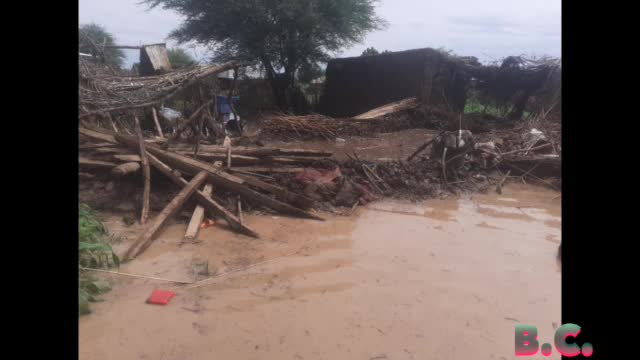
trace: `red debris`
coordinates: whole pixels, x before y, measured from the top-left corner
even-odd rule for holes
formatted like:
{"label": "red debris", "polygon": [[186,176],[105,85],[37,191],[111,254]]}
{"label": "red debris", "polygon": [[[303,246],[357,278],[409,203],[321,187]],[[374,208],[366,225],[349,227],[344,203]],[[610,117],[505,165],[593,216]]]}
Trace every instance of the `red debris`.
{"label": "red debris", "polygon": [[170,300],[176,295],[175,293],[171,291],[161,290],[154,290],[150,297],[147,299],[147,303],[152,304],[163,305],[167,305]]}

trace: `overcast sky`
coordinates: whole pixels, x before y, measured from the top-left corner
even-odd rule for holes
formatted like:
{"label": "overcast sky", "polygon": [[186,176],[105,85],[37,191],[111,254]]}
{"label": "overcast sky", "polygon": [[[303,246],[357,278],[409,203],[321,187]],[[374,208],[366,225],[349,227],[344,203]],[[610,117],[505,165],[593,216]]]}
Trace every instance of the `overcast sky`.
{"label": "overcast sky", "polygon": [[[395,51],[426,47],[444,47],[452,50],[458,55],[475,56],[484,62],[499,59],[509,55],[547,55],[559,57],[561,53],[561,0],[539,0],[533,1],[511,0],[383,0],[378,5],[377,13],[389,22],[388,29],[369,34],[364,43],[344,50],[340,56],[357,56],[367,47],[373,46],[380,51],[386,50]],[[138,5],[138,0],[79,0],[79,24],[94,22],[104,26],[116,37],[117,44],[130,45],[164,42],[169,32],[181,23],[181,16],[173,12],[159,9],[148,11],[144,5]],[[127,67],[138,61],[138,50],[125,50],[127,57]],[[206,48],[197,47],[189,50],[197,59],[207,58]],[[170,47],[176,44],[168,41]]]}

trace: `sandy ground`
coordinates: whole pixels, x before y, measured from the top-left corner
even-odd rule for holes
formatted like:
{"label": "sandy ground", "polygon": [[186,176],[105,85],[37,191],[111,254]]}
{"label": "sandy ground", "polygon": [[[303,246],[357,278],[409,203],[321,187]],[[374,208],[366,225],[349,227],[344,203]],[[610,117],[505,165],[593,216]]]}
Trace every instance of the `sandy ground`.
{"label": "sandy ground", "polygon": [[[519,323],[538,326],[540,343],[552,342],[554,328],[560,324],[561,276],[555,256],[561,239],[560,200],[555,192],[539,188],[509,184],[502,195],[478,195],[458,200],[431,200],[416,204],[386,200],[359,207],[351,217],[328,216],[326,222],[265,215],[248,215],[245,220],[264,237],[258,240],[231,233],[222,224],[202,230],[197,244],[180,244],[187,224],[172,223],[143,255],[121,267],[120,271],[184,281],[194,281],[192,263],[208,261],[210,272],[222,273],[272,259],[266,263],[210,280],[206,286],[190,289],[169,283],[107,275],[114,285],[104,302],[92,304],[93,313],[80,318],[80,360],[172,359],[470,359],[514,359],[514,328]],[[154,289],[172,289],[178,293],[168,306],[150,305],[144,302]],[[131,238],[139,230],[136,226],[125,228],[118,216],[105,215],[109,228]],[[118,252],[128,247],[128,240],[117,246]],[[555,349],[551,359],[560,359]]]}

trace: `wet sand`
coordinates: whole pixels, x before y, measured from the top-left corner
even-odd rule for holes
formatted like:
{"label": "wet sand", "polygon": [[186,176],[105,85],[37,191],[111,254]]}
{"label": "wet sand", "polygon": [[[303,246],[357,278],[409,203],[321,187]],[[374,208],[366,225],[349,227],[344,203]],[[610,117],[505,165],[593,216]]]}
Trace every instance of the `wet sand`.
{"label": "wet sand", "polygon": [[[119,359],[368,359],[514,359],[514,327],[519,323],[538,326],[540,344],[553,341],[554,325],[560,324],[561,285],[556,255],[561,236],[560,199],[551,200],[558,194],[542,188],[508,185],[503,194],[477,195],[463,199],[431,200],[416,204],[386,200],[359,207],[351,217],[329,217],[326,222],[259,215],[247,215],[246,220],[264,236],[259,240],[236,235],[218,225],[201,231],[200,243],[179,245],[187,224],[173,223],[140,258],[122,266],[120,271],[186,281],[195,279],[190,266],[195,261],[209,261],[209,270],[220,273],[268,260],[275,260],[212,280],[209,285],[190,290],[173,284],[107,275],[115,284],[103,303],[92,304],[93,313],[80,318],[80,360]],[[166,306],[144,304],[153,289],[175,289],[177,296]],[[116,220],[106,223],[112,228],[119,226]],[[121,243],[117,250],[125,249],[128,242]],[[551,359],[560,358],[555,349]]]}

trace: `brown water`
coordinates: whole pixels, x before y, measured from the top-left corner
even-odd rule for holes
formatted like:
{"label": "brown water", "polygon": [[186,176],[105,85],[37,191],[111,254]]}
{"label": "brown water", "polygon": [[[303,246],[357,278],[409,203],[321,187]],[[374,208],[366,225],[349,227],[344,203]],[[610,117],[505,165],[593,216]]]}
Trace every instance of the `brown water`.
{"label": "brown water", "polygon": [[[190,267],[195,258],[209,260],[209,269],[220,273],[271,259],[275,260],[212,280],[209,285],[191,290],[158,281],[107,276],[114,281],[114,290],[104,297],[107,301],[93,305],[94,313],[80,318],[80,359],[87,359],[340,359],[514,359],[514,328],[519,322],[538,326],[540,343],[552,342],[554,327],[560,324],[560,274],[555,258],[560,238],[560,201],[552,191],[509,184],[502,195],[480,195],[458,200],[431,200],[417,205],[387,200],[359,208],[352,217],[332,217],[326,222],[266,216],[247,216],[247,221],[264,236],[259,240],[239,236],[217,226],[201,231],[201,243],[179,246],[186,224],[172,224],[141,257],[123,266],[120,271],[187,281],[194,279]],[[174,289],[178,295],[166,306],[144,304],[153,289]],[[299,250],[298,254],[281,257]]]}

